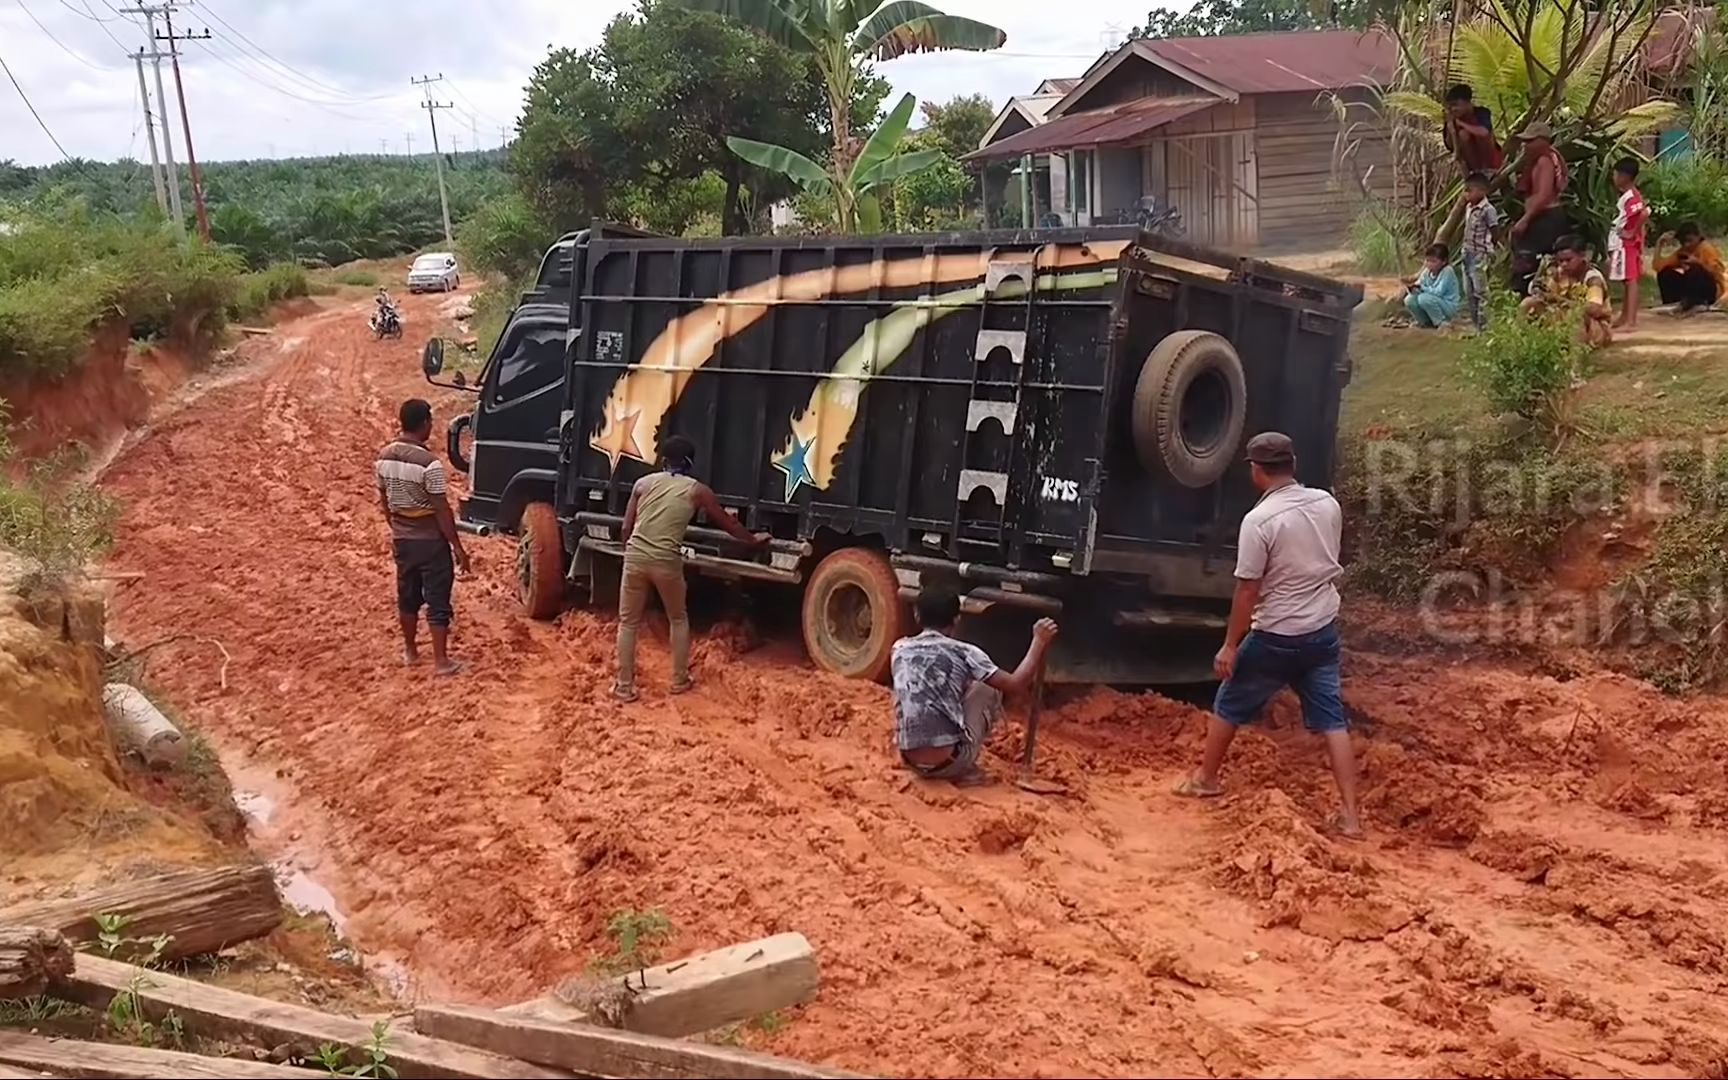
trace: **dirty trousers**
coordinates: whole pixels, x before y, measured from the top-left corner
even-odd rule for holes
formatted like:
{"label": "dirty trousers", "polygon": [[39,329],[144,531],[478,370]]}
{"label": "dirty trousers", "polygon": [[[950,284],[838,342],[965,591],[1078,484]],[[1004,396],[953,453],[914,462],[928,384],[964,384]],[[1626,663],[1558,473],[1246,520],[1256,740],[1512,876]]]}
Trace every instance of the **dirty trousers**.
{"label": "dirty trousers", "polygon": [[686,582],[682,562],[634,562],[627,559],[624,564],[620,594],[619,623],[617,639],[617,689],[632,692],[635,688],[635,660],[638,629],[651,589],[658,593],[669,622],[672,659],[672,687],[677,690],[688,684],[689,628],[686,600]]}
{"label": "dirty trousers", "polygon": [[977,682],[970,687],[963,700],[963,719],[966,736],[953,746],[953,756],[946,761],[930,765],[917,765],[907,760],[907,765],[922,776],[937,779],[950,779],[963,776],[976,769],[983,745],[988,739],[1002,711],[1003,698],[1000,692],[982,682]]}

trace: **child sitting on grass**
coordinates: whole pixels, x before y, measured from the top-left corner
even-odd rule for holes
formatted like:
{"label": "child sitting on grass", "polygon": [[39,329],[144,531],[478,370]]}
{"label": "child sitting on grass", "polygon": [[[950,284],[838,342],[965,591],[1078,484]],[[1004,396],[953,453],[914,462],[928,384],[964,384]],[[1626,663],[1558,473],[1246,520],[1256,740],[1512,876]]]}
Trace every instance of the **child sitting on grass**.
{"label": "child sitting on grass", "polygon": [[1459,281],[1455,272],[1449,263],[1449,251],[1445,244],[1436,243],[1426,249],[1423,269],[1416,277],[1402,279],[1406,287],[1405,306],[1414,325],[1425,328],[1437,328],[1450,322],[1457,313],[1461,300]]}

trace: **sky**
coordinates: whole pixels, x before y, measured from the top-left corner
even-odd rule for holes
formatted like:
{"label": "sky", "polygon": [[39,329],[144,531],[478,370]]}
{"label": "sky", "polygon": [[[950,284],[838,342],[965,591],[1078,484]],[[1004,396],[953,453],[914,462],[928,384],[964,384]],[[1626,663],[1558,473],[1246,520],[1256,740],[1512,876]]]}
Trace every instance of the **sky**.
{"label": "sky", "polygon": [[[432,93],[455,108],[436,113],[441,145],[447,150],[497,146],[518,115],[522,89],[537,62],[552,48],[591,46],[612,17],[635,6],[635,0],[195,0],[175,14],[174,32],[212,35],[184,45],[181,64],[197,156],[203,160],[343,153],[424,152],[431,147],[424,92],[410,78],[443,75]],[[12,83],[0,72],[0,158],[38,166],[69,156],[107,160],[148,157],[136,71],[129,54],[146,42],[141,17],[120,13],[137,0],[0,0],[0,57],[60,146],[36,123]],[[1004,50],[984,55],[953,53],[900,58],[878,68],[898,89],[933,101],[980,91],[1000,105],[1012,94],[1030,92],[1042,78],[1077,75],[1146,16],[1146,0],[946,0],[944,10],[993,22],[1008,33]],[[176,159],[184,162],[178,112],[169,108]],[[170,103],[174,100],[172,73],[165,60],[162,71]]]}

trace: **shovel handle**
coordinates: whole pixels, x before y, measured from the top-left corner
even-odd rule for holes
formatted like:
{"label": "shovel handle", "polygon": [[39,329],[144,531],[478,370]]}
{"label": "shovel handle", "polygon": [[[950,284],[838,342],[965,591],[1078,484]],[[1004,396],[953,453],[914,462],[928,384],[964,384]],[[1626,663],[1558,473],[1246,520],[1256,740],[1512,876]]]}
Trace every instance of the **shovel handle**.
{"label": "shovel handle", "polygon": [[1035,670],[1028,715],[1025,742],[1021,763],[1023,770],[1031,770],[1034,758],[1038,723],[1041,709],[1044,681],[1044,666],[1041,658]]}

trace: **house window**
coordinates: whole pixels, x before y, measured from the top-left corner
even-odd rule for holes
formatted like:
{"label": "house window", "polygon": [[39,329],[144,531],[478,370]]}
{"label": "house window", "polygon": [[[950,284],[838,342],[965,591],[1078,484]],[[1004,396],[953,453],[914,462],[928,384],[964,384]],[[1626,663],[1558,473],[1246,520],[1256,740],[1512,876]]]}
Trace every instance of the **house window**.
{"label": "house window", "polygon": [[1094,152],[1089,150],[1075,150],[1068,155],[1069,167],[1068,188],[1070,208],[1073,212],[1075,224],[1089,224],[1091,202],[1090,198]]}

